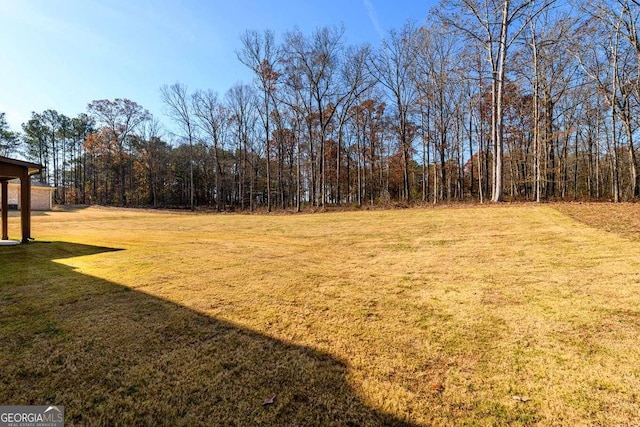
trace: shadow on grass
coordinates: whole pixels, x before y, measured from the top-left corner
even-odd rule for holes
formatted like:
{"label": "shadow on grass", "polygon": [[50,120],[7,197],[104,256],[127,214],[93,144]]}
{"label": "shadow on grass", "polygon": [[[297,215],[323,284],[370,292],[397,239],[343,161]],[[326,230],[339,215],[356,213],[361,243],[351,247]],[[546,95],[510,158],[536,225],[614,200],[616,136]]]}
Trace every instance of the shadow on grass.
{"label": "shadow on grass", "polygon": [[[87,209],[91,205],[54,205],[51,210],[31,210],[31,216],[48,216],[52,212],[76,212]],[[21,214],[19,209],[9,209],[8,212],[8,216],[12,218],[19,218]]]}
{"label": "shadow on grass", "polygon": [[[40,243],[0,250],[0,404],[65,405],[67,425],[284,425],[288,426],[325,425],[355,426],[360,425],[411,425],[366,406],[346,381],[347,366],[331,356],[306,347],[289,344],[202,314],[181,306],[111,282],[82,274],[54,260],[72,257],[102,254],[116,249],[58,242]],[[264,404],[265,400],[274,396],[273,403]]]}
{"label": "shadow on grass", "polygon": [[52,210],[58,212],[75,212],[83,210],[88,208],[92,205],[72,204],[57,204],[55,205],[54,205]]}
{"label": "shadow on grass", "polygon": [[[19,210],[9,210],[8,213],[8,217],[11,218],[20,218],[21,214]],[[33,210],[32,209],[31,214],[32,217],[37,216],[47,216],[49,211],[45,211]]]}

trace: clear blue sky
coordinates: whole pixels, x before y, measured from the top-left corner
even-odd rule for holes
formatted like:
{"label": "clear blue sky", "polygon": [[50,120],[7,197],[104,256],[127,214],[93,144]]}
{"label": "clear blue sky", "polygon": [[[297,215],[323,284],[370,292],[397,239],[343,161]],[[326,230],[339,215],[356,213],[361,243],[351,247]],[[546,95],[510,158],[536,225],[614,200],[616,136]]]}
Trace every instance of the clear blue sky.
{"label": "clear blue sky", "polygon": [[12,130],[20,130],[20,124],[28,120],[32,111],[40,112],[52,108],[71,117],[86,111],[87,103],[97,99],[128,98],[140,104],[166,124],[159,93],[160,86],[180,81],[191,89],[214,89],[222,95],[237,82],[251,83],[253,75],[237,60],[235,52],[240,48],[239,35],[247,29],[272,29],[277,36],[297,26],[307,35],[320,26],[345,25],[347,43],[369,42],[377,46],[382,34],[391,28],[400,28],[409,18],[419,24],[425,19],[430,8],[436,5],[436,0],[411,1],[407,0],[182,0],[0,0],[0,112],[5,112]]}

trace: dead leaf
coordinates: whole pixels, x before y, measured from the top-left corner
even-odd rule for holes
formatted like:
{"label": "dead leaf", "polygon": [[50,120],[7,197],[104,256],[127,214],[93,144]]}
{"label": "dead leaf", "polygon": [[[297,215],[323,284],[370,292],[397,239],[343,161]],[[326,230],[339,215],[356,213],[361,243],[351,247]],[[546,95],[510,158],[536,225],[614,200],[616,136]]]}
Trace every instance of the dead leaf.
{"label": "dead leaf", "polygon": [[276,397],[276,395],[275,394],[270,397],[264,399],[263,402],[263,406],[269,405],[273,404]]}
{"label": "dead leaf", "polygon": [[439,383],[434,383],[436,384],[432,384],[430,388],[435,391],[441,393],[443,392],[445,388],[443,384]]}

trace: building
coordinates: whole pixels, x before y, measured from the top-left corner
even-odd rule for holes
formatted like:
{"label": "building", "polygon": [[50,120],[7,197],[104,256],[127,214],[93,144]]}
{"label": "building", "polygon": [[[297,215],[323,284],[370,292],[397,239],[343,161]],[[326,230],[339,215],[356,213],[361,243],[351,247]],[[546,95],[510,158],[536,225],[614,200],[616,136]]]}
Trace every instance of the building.
{"label": "building", "polygon": [[[48,211],[53,209],[53,196],[54,188],[45,185],[32,182],[31,189],[31,211]],[[20,201],[20,180],[13,180],[8,183],[8,202],[9,210],[20,210],[21,206]]]}
{"label": "building", "polygon": [[8,241],[8,212],[9,208],[8,197],[9,192],[8,188],[9,181],[18,178],[20,185],[20,198],[19,196],[21,211],[20,210],[22,243],[28,243],[31,238],[31,176],[38,173],[41,173],[44,167],[38,164],[0,156],[0,203],[1,241]]}

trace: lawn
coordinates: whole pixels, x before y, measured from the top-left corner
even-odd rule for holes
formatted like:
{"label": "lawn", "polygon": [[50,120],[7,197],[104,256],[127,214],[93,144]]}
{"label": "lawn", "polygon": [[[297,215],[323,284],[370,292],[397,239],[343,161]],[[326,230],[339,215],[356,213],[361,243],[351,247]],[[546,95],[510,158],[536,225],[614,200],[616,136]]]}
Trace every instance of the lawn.
{"label": "lawn", "polygon": [[[284,215],[218,215],[98,208],[53,212],[33,217],[34,244],[0,248],[0,404],[64,404],[67,425],[407,425],[640,425],[640,210],[634,205],[573,205],[454,207]],[[11,235],[19,232],[18,218],[10,218]]]}

